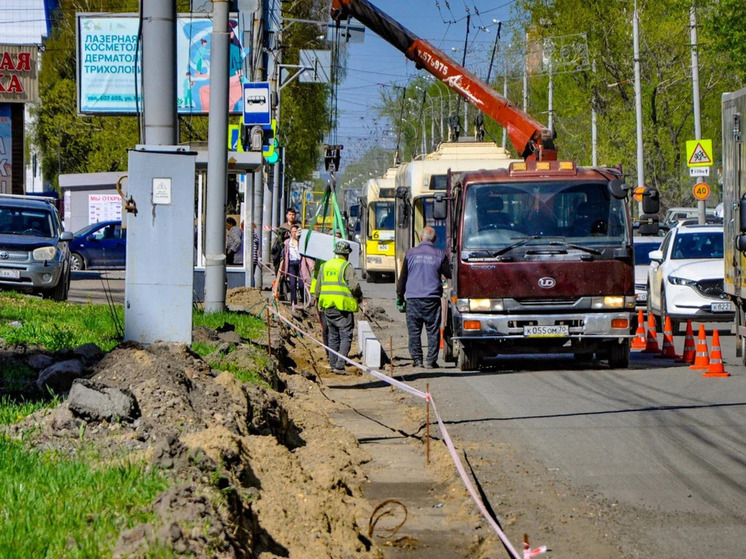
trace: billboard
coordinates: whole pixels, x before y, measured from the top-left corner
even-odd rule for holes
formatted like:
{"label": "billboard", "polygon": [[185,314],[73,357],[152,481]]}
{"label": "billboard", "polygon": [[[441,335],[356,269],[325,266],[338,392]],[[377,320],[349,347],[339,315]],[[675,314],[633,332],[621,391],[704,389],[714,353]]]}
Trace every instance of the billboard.
{"label": "billboard", "polygon": [[[82,114],[133,114],[142,109],[142,82],[141,77],[142,55],[141,43],[138,39],[138,16],[134,14],[92,14],[78,13],[77,18],[77,40],[78,112]],[[212,23],[211,18],[190,14],[177,16],[176,44],[177,52],[177,108],[179,114],[208,114],[210,98],[210,54]],[[250,51],[240,43],[236,18],[231,18],[230,23],[229,82],[229,111],[233,114],[241,114],[243,110],[243,83],[248,81],[243,74],[244,62]]]}
{"label": "billboard", "polygon": [[38,92],[37,65],[38,47],[27,45],[0,45],[0,103],[16,102],[21,103],[32,103],[39,101]]}

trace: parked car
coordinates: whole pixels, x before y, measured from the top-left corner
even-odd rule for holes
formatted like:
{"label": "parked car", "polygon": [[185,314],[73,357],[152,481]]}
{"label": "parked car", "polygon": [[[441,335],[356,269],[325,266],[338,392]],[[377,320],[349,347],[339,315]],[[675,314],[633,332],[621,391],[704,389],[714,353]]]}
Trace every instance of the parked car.
{"label": "parked car", "polygon": [[635,264],[635,285],[636,307],[643,308],[647,306],[647,291],[648,273],[650,265],[650,260],[649,253],[660,248],[663,238],[656,236],[634,236],[633,241]]}
{"label": "parked car", "polygon": [[39,197],[11,195],[0,195],[0,288],[39,294],[46,298],[62,301],[67,299],[70,283],[70,254],[68,244],[73,237],[72,233],[64,231],[59,215],[52,200]]}
{"label": "parked car", "polygon": [[734,318],[734,308],[724,292],[723,227],[716,225],[689,225],[674,228],[667,233],[659,250],[650,252],[651,263],[648,275],[648,295],[647,308],[656,318],[659,325],[663,324],[666,316],[670,317],[674,333],[678,330],[679,322],[689,319],[701,321],[733,322]]}
{"label": "parked car", "polygon": [[121,227],[121,221],[105,221],[86,226],[76,232],[70,246],[72,265],[72,270],[80,270],[96,268],[124,268],[126,260],[126,229]]}
{"label": "parked car", "polygon": [[[697,220],[699,211],[697,207],[675,207],[668,209],[663,220],[660,225],[664,229],[670,229],[677,226],[681,221],[693,218]],[[706,208],[705,215],[707,219],[716,217],[715,210],[711,208]]]}

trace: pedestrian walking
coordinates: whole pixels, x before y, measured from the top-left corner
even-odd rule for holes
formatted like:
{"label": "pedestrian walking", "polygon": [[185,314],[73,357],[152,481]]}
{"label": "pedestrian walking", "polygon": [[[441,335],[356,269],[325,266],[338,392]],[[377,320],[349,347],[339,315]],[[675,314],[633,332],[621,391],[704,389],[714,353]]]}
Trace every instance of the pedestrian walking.
{"label": "pedestrian walking", "polygon": [[[353,267],[348,261],[348,257],[351,252],[350,245],[344,241],[337,241],[334,249],[335,257],[322,264],[317,278],[315,291],[324,326],[328,333],[328,347],[335,352],[347,357],[350,351],[354,327],[354,313],[358,310],[359,304],[362,300],[362,292]],[[345,360],[330,351],[328,356],[331,369],[338,373],[345,373]]]}
{"label": "pedestrian walking", "polygon": [[428,368],[439,368],[437,360],[440,343],[440,334],[443,287],[443,278],[451,279],[450,263],[445,252],[435,247],[436,231],[430,226],[423,228],[421,235],[421,244],[407,251],[396,288],[397,297],[396,306],[401,312],[405,312],[409,339],[409,351],[415,367],[423,367],[423,351],[421,339],[423,325],[427,334],[427,357],[425,363]]}
{"label": "pedestrian walking", "polygon": [[307,301],[308,297],[305,293],[305,285],[310,282],[310,276],[313,271],[313,262],[308,258],[302,255],[301,256],[299,240],[300,227],[294,224],[291,228],[289,238],[285,240],[283,254],[283,273],[289,284],[291,303],[291,310],[294,312],[298,304],[298,292],[300,289],[302,301]]}
{"label": "pedestrian walking", "polygon": [[242,232],[237,226],[236,220],[232,217],[228,217],[226,220],[227,235],[226,242],[226,265],[233,265],[235,260],[235,256],[240,250],[242,243]]}

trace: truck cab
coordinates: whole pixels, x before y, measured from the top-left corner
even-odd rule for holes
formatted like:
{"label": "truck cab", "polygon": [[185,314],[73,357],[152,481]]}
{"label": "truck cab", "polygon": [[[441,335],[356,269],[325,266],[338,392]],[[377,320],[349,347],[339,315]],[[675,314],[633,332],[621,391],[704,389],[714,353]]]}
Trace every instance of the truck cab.
{"label": "truck cab", "polygon": [[[457,362],[462,371],[478,368],[484,358],[507,353],[573,353],[579,360],[589,360],[595,354],[615,367],[628,367],[630,342],[636,326],[633,272],[632,226],[626,196],[616,169],[578,169],[571,161],[529,162],[512,163],[509,168],[452,175],[445,212],[453,275],[450,285],[444,335],[445,359]],[[443,214],[443,207],[435,207],[436,217]]]}
{"label": "truck cab", "polygon": [[388,276],[393,279],[395,267],[394,253],[395,253],[394,233],[395,225],[395,187],[396,168],[390,168],[382,177],[371,179],[366,183],[362,193],[360,214],[361,224],[360,232],[361,236],[363,274],[369,281],[374,282]]}

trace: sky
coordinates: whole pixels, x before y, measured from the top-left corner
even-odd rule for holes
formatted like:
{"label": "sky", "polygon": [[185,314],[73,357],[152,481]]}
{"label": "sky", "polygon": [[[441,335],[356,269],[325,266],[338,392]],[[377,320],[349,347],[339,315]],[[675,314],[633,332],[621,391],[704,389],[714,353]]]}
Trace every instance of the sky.
{"label": "sky", "polygon": [[[363,44],[347,44],[347,77],[338,89],[338,115],[337,141],[345,146],[342,152],[343,163],[349,163],[376,144],[393,148],[396,142],[394,134],[385,135],[391,124],[376,118],[375,105],[380,102],[380,91],[393,85],[404,86],[412,77],[429,75],[426,71],[417,69],[401,52],[366,28]],[[481,78],[485,77],[498,26],[493,19],[504,22],[501,34],[501,44],[509,40],[507,23],[511,16],[512,1],[488,0],[369,0],[377,7],[419,37],[428,41],[460,63],[463,55],[467,13],[471,15],[467,52],[466,67]],[[496,71],[493,67],[493,78]]]}

